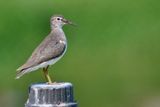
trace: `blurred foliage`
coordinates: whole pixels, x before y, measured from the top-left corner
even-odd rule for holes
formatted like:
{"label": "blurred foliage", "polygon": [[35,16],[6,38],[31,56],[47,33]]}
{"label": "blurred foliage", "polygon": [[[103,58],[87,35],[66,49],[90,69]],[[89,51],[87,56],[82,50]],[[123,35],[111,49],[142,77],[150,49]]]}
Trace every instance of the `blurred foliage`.
{"label": "blurred foliage", "polygon": [[[78,0],[11,0],[0,0],[0,66],[1,70],[0,81],[0,104],[6,103],[3,107],[23,107],[24,104],[27,98],[27,91],[30,84],[38,82],[45,82],[40,69],[39,71],[26,75],[19,80],[15,80],[16,69],[28,58],[33,50],[43,39],[50,31],[50,27],[49,23],[50,17],[54,14],[62,14],[67,18],[78,24],[78,27],[65,26],[64,29],[68,39],[68,49],[65,56],[60,61],[50,68],[50,72],[54,80],[59,81],[68,81],[73,83],[75,87],[75,97],[78,101],[80,107],[145,107],[145,101],[149,102],[154,96],[159,96],[160,90],[160,0]],[[156,97],[156,100],[160,98]]]}

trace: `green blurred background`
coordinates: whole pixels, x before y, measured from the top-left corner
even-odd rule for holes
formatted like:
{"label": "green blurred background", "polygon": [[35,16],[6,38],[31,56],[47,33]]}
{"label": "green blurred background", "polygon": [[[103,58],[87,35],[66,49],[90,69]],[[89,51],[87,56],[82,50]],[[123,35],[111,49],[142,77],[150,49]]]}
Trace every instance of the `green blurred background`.
{"label": "green blurred background", "polygon": [[53,79],[57,81],[68,81],[73,83],[75,88],[75,98],[78,102],[80,107],[160,107],[160,0],[0,0],[0,81],[0,105],[4,107],[24,107],[24,104],[27,99],[28,87],[30,84],[38,82],[45,82],[40,69],[39,71],[26,75],[19,80],[15,80],[16,69],[25,62],[25,61],[30,55],[33,50],[43,39],[50,31],[50,26],[49,22],[50,18],[53,14],[62,14],[67,18],[78,24],[78,27],[65,26],[64,29],[68,39],[68,49],[66,54],[60,61],[50,68],[50,72]]}

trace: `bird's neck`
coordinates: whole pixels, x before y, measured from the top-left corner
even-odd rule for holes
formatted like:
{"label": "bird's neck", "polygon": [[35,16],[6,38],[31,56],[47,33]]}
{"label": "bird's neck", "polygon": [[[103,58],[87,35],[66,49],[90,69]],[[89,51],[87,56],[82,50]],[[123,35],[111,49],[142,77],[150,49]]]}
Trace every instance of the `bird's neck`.
{"label": "bird's neck", "polygon": [[58,34],[64,33],[62,27],[55,27],[51,29],[51,32],[54,33],[60,33]]}
{"label": "bird's neck", "polygon": [[52,30],[55,29],[62,29],[62,26],[60,25],[55,24],[51,24],[51,28]]}
{"label": "bird's neck", "polygon": [[63,30],[62,27],[54,27],[51,31],[52,34],[53,32],[54,36],[58,36],[58,37],[63,39],[66,40],[66,38]]}

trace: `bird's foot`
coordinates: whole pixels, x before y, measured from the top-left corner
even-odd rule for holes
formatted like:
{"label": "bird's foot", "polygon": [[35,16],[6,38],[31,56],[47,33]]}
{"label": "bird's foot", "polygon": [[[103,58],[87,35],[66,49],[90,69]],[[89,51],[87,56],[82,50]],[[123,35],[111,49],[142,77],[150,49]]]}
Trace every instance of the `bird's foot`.
{"label": "bird's foot", "polygon": [[56,84],[58,82],[47,82],[48,85]]}

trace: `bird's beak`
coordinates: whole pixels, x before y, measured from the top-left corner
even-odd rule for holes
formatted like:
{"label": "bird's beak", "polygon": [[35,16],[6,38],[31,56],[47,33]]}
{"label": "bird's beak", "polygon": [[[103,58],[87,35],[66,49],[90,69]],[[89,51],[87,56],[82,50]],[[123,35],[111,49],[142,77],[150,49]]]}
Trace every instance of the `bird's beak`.
{"label": "bird's beak", "polygon": [[62,21],[66,24],[73,25],[71,26],[75,26],[77,25],[72,22],[66,19],[62,19]]}

